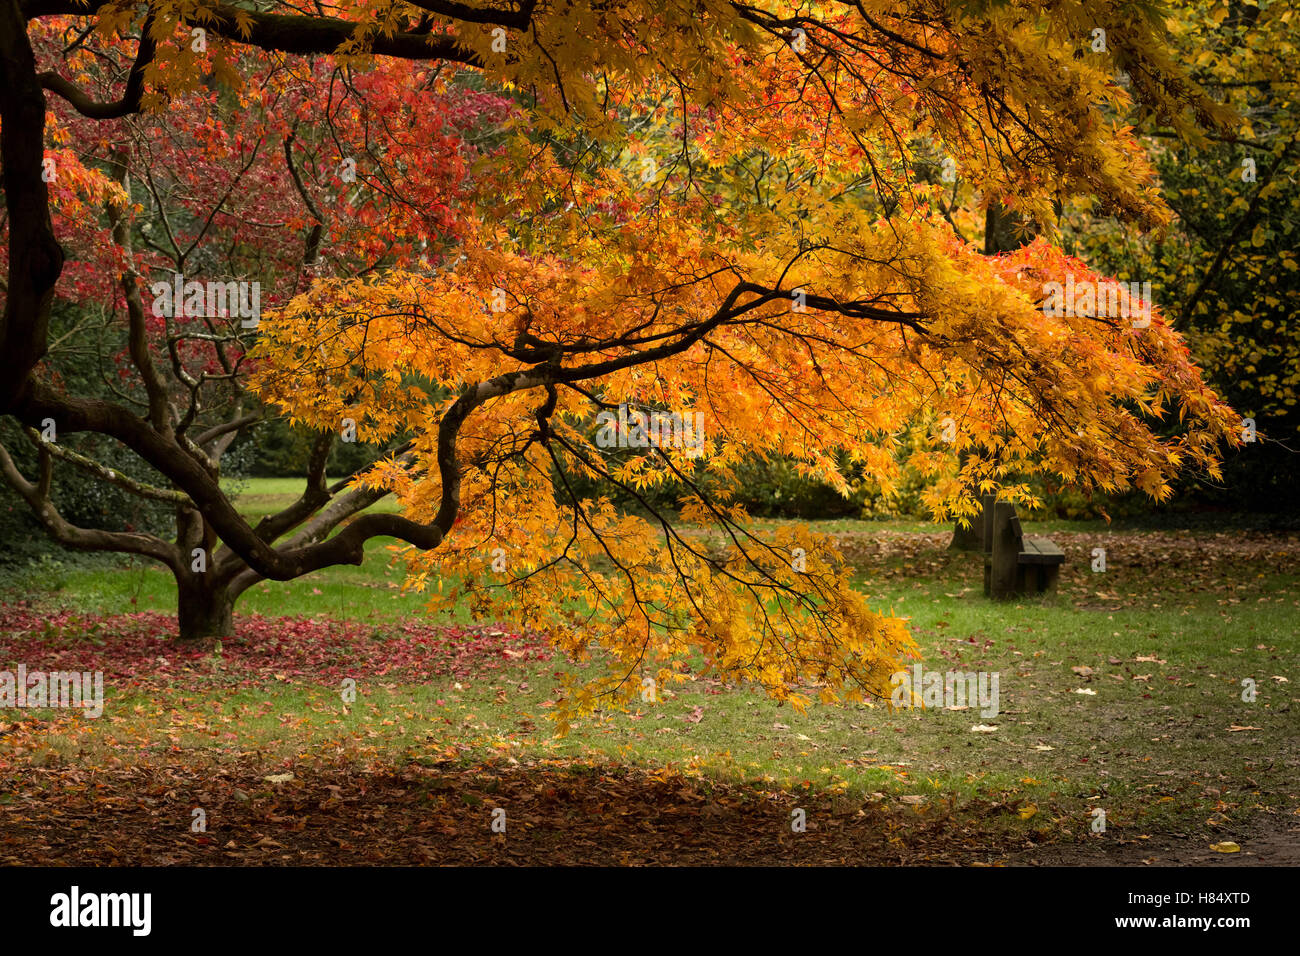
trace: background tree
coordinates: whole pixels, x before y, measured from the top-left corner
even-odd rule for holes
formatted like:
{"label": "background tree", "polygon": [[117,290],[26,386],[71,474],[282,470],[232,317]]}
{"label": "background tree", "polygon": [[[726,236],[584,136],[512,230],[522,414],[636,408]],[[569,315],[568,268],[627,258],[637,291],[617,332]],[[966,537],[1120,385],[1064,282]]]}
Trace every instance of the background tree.
{"label": "background tree", "polygon": [[1300,119],[1297,115],[1297,14],[1286,3],[1206,2],[1180,4],[1171,22],[1173,38],[1197,81],[1230,105],[1240,116],[1239,125],[1189,143],[1179,139],[1155,116],[1142,127],[1175,218],[1168,228],[1143,236],[1114,221],[1073,211],[1067,241],[1104,271],[1150,280],[1171,321],[1186,334],[1193,354],[1216,388],[1257,425],[1257,440],[1229,457],[1224,487],[1201,484],[1190,490],[1198,498],[1240,509],[1294,509],[1299,488],[1294,461],[1300,433],[1300,317],[1300,265],[1295,254],[1300,201]]}

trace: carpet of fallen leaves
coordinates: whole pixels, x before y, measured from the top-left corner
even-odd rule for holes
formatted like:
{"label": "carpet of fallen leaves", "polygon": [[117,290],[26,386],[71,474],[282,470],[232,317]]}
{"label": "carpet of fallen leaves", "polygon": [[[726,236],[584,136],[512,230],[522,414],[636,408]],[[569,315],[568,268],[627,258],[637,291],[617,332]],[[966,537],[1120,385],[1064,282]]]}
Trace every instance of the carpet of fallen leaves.
{"label": "carpet of fallen leaves", "polygon": [[[367,673],[376,678],[417,682],[434,678],[482,675],[515,664],[551,660],[553,650],[542,636],[523,634],[500,625],[436,626],[415,622],[384,624],[382,632],[372,625],[321,618],[271,618],[255,615],[237,617],[235,637],[223,643],[221,654],[228,682],[241,686],[256,686],[273,679],[337,685],[340,679],[355,675],[357,659],[368,660]],[[204,664],[211,652],[179,651],[174,644],[176,625],[174,617],[152,612],[107,616],[40,610],[24,604],[0,605],[0,662],[40,660],[45,670],[103,671],[107,682],[125,689],[162,681],[175,688],[213,686],[212,669]],[[382,640],[383,655],[374,652]]]}
{"label": "carpet of fallen leaves", "polygon": [[[1025,534],[1049,537],[1067,556],[1060,574],[1059,592],[1071,603],[1084,609],[1096,610],[1149,605],[1154,597],[1165,596],[1171,605],[1205,594],[1229,595],[1254,588],[1253,573],[1300,573],[1300,534],[1232,531],[1082,531],[1040,532],[1027,525]],[[850,531],[830,535],[846,560],[874,581],[932,578],[982,589],[981,555],[946,550],[952,534],[946,530],[932,533]],[[1100,547],[1106,551],[1106,574],[1092,572],[1093,552]]]}
{"label": "carpet of fallen leaves", "polygon": [[[173,766],[95,770],[30,768],[18,779],[0,773],[9,800],[0,803],[0,865],[507,865],[1102,865],[1298,863],[1300,821],[1280,818],[1257,825],[1241,837],[1251,850],[1238,855],[1219,854],[1197,839],[1091,841],[1043,847],[988,824],[989,819],[1016,812],[1016,803],[908,804],[877,794],[864,803],[813,793],[731,785],[670,770],[656,772],[560,760],[466,765],[449,750],[443,759],[372,770],[348,767],[262,777],[229,767],[198,775]],[[793,833],[791,822],[797,809],[806,815],[806,831]],[[206,831],[192,832],[194,809],[204,810]],[[492,832],[493,810],[505,810],[504,832]]]}
{"label": "carpet of fallen leaves", "polygon": [[[28,769],[20,781],[5,781],[19,799],[0,804],[0,864],[136,865],[680,864],[974,864],[1004,862],[1020,845],[1001,845],[978,825],[982,816],[1010,812],[997,804],[967,805],[956,818],[949,807],[904,806],[883,798],[857,804],[816,794],[734,786],[673,771],[652,772],[559,760],[465,765],[448,754],[448,759],[370,770],[342,767],[305,774],[260,777],[225,768],[199,779],[175,767],[133,767],[114,770]],[[190,832],[194,807],[205,811],[207,832]],[[505,833],[492,832],[493,809],[505,809]],[[792,811],[806,813],[806,832],[792,832]]]}

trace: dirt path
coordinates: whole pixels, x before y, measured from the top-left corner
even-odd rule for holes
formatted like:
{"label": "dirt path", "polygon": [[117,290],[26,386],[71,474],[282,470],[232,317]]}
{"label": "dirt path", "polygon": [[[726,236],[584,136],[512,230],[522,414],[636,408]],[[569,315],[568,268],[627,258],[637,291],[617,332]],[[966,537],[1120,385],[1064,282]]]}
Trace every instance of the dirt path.
{"label": "dirt path", "polygon": [[1120,838],[1114,839],[1099,838],[1081,845],[1047,846],[1015,854],[1007,861],[1013,865],[1226,867],[1263,865],[1282,866],[1300,866],[1300,816],[1269,815],[1261,814],[1248,824],[1216,833],[1217,841],[1236,842],[1241,852],[1223,853],[1211,849],[1211,841],[1203,835],[1157,834],[1148,840]]}

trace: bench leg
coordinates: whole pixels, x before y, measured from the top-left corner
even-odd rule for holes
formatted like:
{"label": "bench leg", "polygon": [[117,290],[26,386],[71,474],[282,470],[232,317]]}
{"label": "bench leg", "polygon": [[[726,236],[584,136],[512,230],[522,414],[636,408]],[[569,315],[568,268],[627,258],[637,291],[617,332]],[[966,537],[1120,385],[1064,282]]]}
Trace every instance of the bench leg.
{"label": "bench leg", "polygon": [[1059,577],[1060,565],[1054,564],[1043,567],[1043,586],[1042,590],[1046,593],[1054,592],[1057,587]]}

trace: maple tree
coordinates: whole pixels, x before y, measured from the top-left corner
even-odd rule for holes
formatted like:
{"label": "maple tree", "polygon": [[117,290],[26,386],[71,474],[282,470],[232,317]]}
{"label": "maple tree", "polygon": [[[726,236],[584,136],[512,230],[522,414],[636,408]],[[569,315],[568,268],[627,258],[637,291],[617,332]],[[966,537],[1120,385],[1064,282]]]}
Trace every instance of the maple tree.
{"label": "maple tree", "polygon": [[[243,386],[246,351],[258,320],[244,311],[255,297],[260,310],[305,289],[316,276],[357,273],[398,256],[437,262],[461,226],[455,207],[475,145],[466,137],[507,108],[505,99],[446,85],[424,66],[395,61],[361,74],[299,60],[244,57],[246,86],[237,94],[216,87],[174,96],[165,112],[144,112],[109,126],[60,102],[52,112],[50,180],[54,218],[69,255],[58,295],[76,307],[74,320],[59,328],[44,363],[60,383],[64,358],[86,349],[106,351],[100,372],[111,383],[108,395],[160,422],[216,475],[236,438],[268,417]],[[76,528],[57,511],[41,516],[56,539],[70,545],[129,551],[162,561],[177,577],[181,633],[228,634],[232,604],[257,578],[235,554],[221,553],[187,496],[156,482],[158,472],[109,465],[59,439],[33,442],[55,466],[77,468],[175,512],[175,537]],[[257,295],[244,291],[213,312],[205,301],[190,314],[186,295],[172,295],[177,274],[186,283],[200,276],[224,292],[228,280],[256,276]],[[69,35],[64,23],[34,34],[35,49],[53,59]],[[321,485],[332,438],[315,435],[309,456],[312,484]],[[358,492],[330,514],[336,522],[366,507],[376,496]],[[267,521],[264,530],[291,527],[309,513],[300,508]],[[39,488],[22,479],[12,483],[34,508],[46,499]],[[94,62],[84,50],[72,62]],[[124,323],[131,328],[129,342],[119,334]]]}
{"label": "maple tree", "polygon": [[1279,507],[1292,500],[1294,439],[1300,428],[1300,324],[1296,323],[1295,294],[1300,271],[1295,252],[1295,215],[1300,196],[1295,179],[1300,156],[1297,140],[1297,14],[1287,3],[1231,3],[1203,0],[1172,10],[1169,20],[1173,41],[1198,82],[1233,106],[1241,120],[1232,129],[1185,142],[1160,125],[1159,117],[1151,117],[1139,128],[1152,153],[1174,218],[1169,229],[1134,237],[1119,223],[1074,209],[1066,239],[1102,269],[1149,278],[1214,386],[1256,425],[1256,442],[1244,447],[1224,472],[1231,477],[1224,498],[1237,503],[1249,497]]}
{"label": "maple tree", "polygon": [[[1231,121],[1176,65],[1154,6],[1124,3],[809,3],[791,7],[730,3],[322,3],[311,17],[286,4],[2,2],[0,114],[9,243],[0,409],[35,428],[50,417],[62,434],[92,429],[115,437],[155,470],[231,580],[289,579],[335,563],[360,563],[366,541],[388,535],[405,546],[411,586],[484,615],[505,614],[573,656],[604,651],[609,677],[570,690],[561,715],[680,676],[691,653],[800,706],[808,681],[828,700],[888,694],[888,677],[912,647],[903,621],[872,608],[829,542],[797,527],[759,536],[725,494],[736,463],[754,453],[793,459],[803,473],[844,489],[847,461],[887,492],[906,468],[927,478],[926,501],[937,518],[972,517],[981,490],[1029,501],[1027,477],[1043,474],[1082,488],[1137,489],[1162,499],[1180,468],[1217,472],[1218,448],[1239,439],[1239,418],[1206,386],[1182,339],[1154,308],[1146,326],[1092,309],[1059,316],[1042,307],[1047,283],[1103,281],[1054,244],[1060,204],[1081,196],[1141,227],[1170,217],[1129,121],[1150,110],[1181,136]],[[73,194],[56,206],[41,169],[61,137],[60,98],[97,127],[131,116],[165,115],[201,88],[244,99],[271,90],[256,112],[282,134],[311,104],[265,78],[292,54],[390,81],[350,84],[367,118],[405,107],[413,124],[429,113],[398,90],[412,63],[438,64],[440,81],[510,95],[491,149],[470,165],[437,256],[415,241],[430,192],[419,187],[426,140],[394,139],[386,153],[394,210],[338,235],[347,264],[281,284],[241,359],[238,385],[330,443],[342,434],[401,446],[345,487],[327,487],[319,464],[295,506],[253,527],[221,492],[219,457],[195,448],[152,395],[148,411],[66,395],[41,364],[70,230],[95,228],[97,205],[127,216],[125,197],[104,170],[63,154]],[[570,474],[632,494],[672,480],[687,488],[678,515],[621,513],[606,497],[576,494]],[[1039,237],[1004,255],[984,256],[974,240],[990,202],[1032,226]],[[181,634],[195,640],[229,629],[229,594],[209,572],[195,580],[212,607]],[[308,209],[286,210],[270,250],[345,211],[312,209],[310,189],[282,190]],[[5,475],[52,525],[47,495],[55,452],[46,446],[35,481],[6,466]],[[146,388],[157,344],[140,316],[128,315],[129,366]],[[121,536],[71,543],[185,556],[188,540],[128,542]],[[36,60],[32,40],[50,25],[77,32],[49,62]],[[263,238],[231,222],[231,240],[260,256]],[[391,493],[402,506],[397,515],[358,508]],[[139,294],[141,279],[119,259],[124,298]],[[361,250],[391,234],[401,238],[364,266]],[[285,254],[279,267],[245,264],[248,274],[295,273]],[[111,66],[81,50],[99,42]]]}

